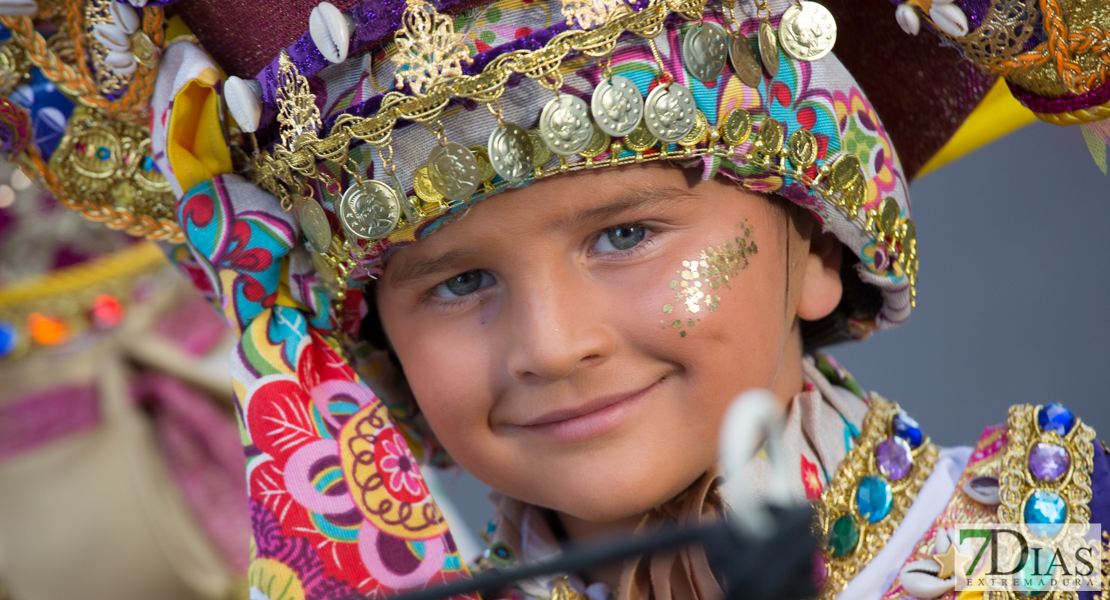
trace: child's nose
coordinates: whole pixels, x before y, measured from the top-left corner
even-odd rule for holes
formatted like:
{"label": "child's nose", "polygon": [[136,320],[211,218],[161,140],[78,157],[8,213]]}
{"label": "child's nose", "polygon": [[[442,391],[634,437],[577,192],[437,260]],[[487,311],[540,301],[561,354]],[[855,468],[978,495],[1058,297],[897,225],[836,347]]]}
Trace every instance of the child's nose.
{"label": "child's nose", "polygon": [[585,283],[572,277],[557,281],[554,276],[536,280],[524,290],[516,289],[510,301],[511,320],[513,325],[507,365],[512,375],[522,381],[535,378],[554,380],[570,376],[576,369],[602,362],[611,354],[615,346],[614,336],[601,317],[604,307],[594,306],[597,295],[578,288]]}

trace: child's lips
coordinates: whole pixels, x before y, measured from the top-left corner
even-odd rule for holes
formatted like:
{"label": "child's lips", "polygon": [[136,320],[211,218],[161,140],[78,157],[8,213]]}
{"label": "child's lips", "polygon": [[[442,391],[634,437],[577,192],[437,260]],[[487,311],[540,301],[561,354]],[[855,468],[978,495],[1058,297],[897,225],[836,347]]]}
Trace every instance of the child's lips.
{"label": "child's lips", "polygon": [[635,408],[639,403],[665,379],[665,377],[638,391],[594,399],[578,407],[553,411],[520,425],[521,429],[561,442],[577,442],[604,434],[618,426]]}

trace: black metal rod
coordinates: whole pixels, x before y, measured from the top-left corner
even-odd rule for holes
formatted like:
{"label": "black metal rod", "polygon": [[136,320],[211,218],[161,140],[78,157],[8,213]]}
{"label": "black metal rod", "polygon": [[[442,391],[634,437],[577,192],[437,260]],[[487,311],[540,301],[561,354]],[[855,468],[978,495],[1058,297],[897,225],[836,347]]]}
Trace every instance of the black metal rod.
{"label": "black metal rod", "polygon": [[589,546],[567,548],[562,556],[551,561],[503,570],[484,573],[470,579],[387,597],[390,600],[436,600],[453,596],[503,588],[517,581],[542,575],[564,572],[572,573],[584,571],[597,566],[662,550],[671,550],[677,547],[697,542],[703,542],[722,533],[721,528],[730,526],[725,523],[718,523],[694,528],[677,528],[665,529],[653,535],[605,542]]}

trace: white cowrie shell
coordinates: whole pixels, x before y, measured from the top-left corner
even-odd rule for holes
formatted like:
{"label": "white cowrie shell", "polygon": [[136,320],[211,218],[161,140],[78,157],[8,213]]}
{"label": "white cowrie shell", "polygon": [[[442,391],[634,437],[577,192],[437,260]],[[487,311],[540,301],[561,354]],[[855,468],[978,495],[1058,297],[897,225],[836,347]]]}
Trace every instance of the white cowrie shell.
{"label": "white cowrie shell", "polygon": [[259,125],[262,107],[260,97],[260,89],[256,91],[251,84],[258,85],[255,81],[248,82],[237,76],[230,76],[223,86],[225,100],[227,104],[229,112],[244,132],[255,132]]}
{"label": "white cowrie shell", "polygon": [[38,9],[36,0],[0,0],[0,15],[13,17],[32,16],[37,12]]}
{"label": "white cowrie shell", "polygon": [[962,37],[968,34],[969,30],[967,18],[959,6],[952,4],[940,4],[934,3],[929,12],[929,15],[939,30],[953,37]]}
{"label": "white cowrie shell", "polygon": [[898,6],[895,14],[896,20],[901,28],[908,34],[917,36],[920,31],[920,19],[913,7],[903,3]]}
{"label": "white cowrie shell", "polygon": [[128,75],[134,73],[137,67],[137,64],[132,53],[128,51],[123,52],[113,51],[107,54],[104,59],[105,63],[115,72],[122,75]]}
{"label": "white cowrie shell", "polygon": [[955,588],[955,578],[940,579],[936,576],[939,571],[939,565],[935,560],[929,559],[915,560],[907,565],[899,572],[899,582],[904,589],[917,598],[926,599],[936,598]]}
{"label": "white cowrie shell", "polygon": [[144,8],[147,4],[149,0],[128,0],[128,3],[132,6],[136,8]]}
{"label": "white cowrie shell", "polygon": [[110,8],[110,13],[115,24],[128,34],[132,34],[138,30],[141,24],[140,18],[136,10],[130,5],[119,2],[112,2]]}
{"label": "white cowrie shell", "polygon": [[336,7],[329,2],[321,2],[311,11],[309,25],[311,38],[323,56],[332,63],[340,63],[347,58],[353,22]]}
{"label": "white cowrie shell", "polygon": [[986,506],[996,506],[1000,504],[999,490],[998,486],[997,479],[992,477],[977,477],[966,482],[963,486],[964,493],[976,501]]}
{"label": "white cowrie shell", "polygon": [[100,24],[95,26],[93,31],[95,39],[112,52],[129,52],[131,47],[130,39],[126,32],[121,28],[115,25]]}

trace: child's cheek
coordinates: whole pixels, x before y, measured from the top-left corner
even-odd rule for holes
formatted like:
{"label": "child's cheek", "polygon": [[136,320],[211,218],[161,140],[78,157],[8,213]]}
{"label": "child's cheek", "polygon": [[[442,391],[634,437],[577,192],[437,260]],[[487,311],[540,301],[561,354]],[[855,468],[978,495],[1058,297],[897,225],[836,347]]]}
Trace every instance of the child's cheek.
{"label": "child's cheek", "polygon": [[757,253],[757,245],[751,240],[752,227],[745,221],[737,225],[739,232],[734,238],[716,246],[709,246],[695,255],[682,259],[681,264],[667,284],[668,299],[662,306],[662,316],[659,321],[661,328],[676,331],[679,337],[686,337],[688,331],[720,306],[722,294],[727,298],[726,290],[731,290],[731,280],[749,264],[749,258]]}

